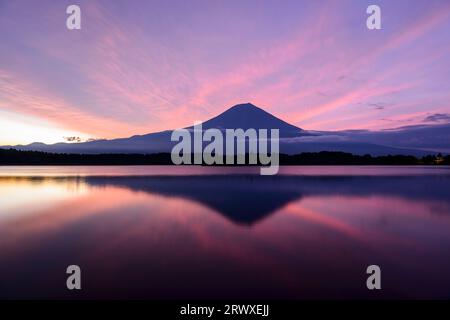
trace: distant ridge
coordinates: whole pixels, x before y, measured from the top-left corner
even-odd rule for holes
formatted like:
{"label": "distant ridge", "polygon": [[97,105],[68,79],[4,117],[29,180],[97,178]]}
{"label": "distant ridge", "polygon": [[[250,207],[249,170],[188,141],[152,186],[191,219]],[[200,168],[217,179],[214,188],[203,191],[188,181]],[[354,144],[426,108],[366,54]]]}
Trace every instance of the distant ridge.
{"label": "distant ridge", "polygon": [[[251,103],[244,103],[233,106],[220,114],[202,123],[204,130],[214,128],[222,130],[240,128],[246,130],[250,128],[259,129],[279,129],[280,135],[280,152],[286,154],[297,154],[305,152],[317,152],[326,151],[351,153],[357,155],[369,154],[373,156],[388,155],[403,155],[422,156],[432,153],[450,154],[450,124],[406,127],[393,130],[376,131],[358,130],[329,132],[323,131],[310,131],[297,127],[282,120]],[[6,146],[1,148],[13,148],[26,151],[40,151],[56,153],[81,153],[90,154],[113,153],[132,153],[141,154],[164,153],[170,152],[175,143],[170,140],[172,130],[167,130],[161,132],[138,135],[127,138],[122,138],[107,140],[100,140],[78,143],[58,143],[49,145],[37,142],[28,145]]]}

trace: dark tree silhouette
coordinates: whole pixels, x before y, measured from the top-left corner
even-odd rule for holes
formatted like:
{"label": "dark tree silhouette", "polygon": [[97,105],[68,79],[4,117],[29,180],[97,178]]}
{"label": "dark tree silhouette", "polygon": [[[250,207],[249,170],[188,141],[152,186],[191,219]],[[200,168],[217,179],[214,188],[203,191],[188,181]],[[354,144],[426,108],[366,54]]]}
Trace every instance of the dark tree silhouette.
{"label": "dark tree silhouette", "polygon": [[[0,165],[172,165],[171,157],[170,153],[142,154],[77,154],[51,153],[31,151],[22,151],[14,149],[0,149]],[[374,157],[370,155],[354,155],[349,153],[339,152],[328,152],[324,151],[315,153],[304,153],[293,155],[280,154],[280,165],[438,165],[450,165],[450,156],[434,155],[430,155],[420,158],[404,155],[396,155],[380,156]],[[247,157],[247,164],[249,155]]]}

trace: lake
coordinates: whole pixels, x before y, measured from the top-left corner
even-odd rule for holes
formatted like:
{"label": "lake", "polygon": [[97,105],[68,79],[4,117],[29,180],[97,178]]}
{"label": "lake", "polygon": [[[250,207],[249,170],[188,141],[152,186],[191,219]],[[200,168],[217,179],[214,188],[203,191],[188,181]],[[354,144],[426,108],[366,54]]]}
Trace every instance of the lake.
{"label": "lake", "polygon": [[[33,298],[89,299],[93,298],[154,299],[292,299],[355,298],[359,299],[450,298],[450,167],[335,167],[281,167],[279,176],[259,176],[259,168],[180,167],[166,166],[96,166],[14,167],[0,167],[0,299]],[[74,264],[80,266],[82,273],[82,291],[69,291],[66,287],[66,267]],[[373,264],[381,266],[382,290],[368,290],[366,286],[366,268]]]}

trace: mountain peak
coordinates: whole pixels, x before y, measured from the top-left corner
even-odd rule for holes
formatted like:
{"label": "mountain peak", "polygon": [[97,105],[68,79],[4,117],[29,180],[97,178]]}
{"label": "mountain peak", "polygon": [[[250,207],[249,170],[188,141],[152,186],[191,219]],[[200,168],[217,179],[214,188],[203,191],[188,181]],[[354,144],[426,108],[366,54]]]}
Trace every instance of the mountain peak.
{"label": "mountain peak", "polygon": [[301,129],[290,124],[276,117],[251,103],[241,103],[243,104],[238,104],[232,107],[215,117],[203,123],[204,129],[211,128],[227,129],[240,128],[246,130],[251,128],[258,129],[280,129],[280,136],[297,136],[303,133]]}
{"label": "mountain peak", "polygon": [[243,103],[235,105],[228,109],[224,112],[222,113],[233,112],[252,112],[257,111],[266,113],[264,110],[251,103]]}
{"label": "mountain peak", "polygon": [[235,109],[250,108],[254,108],[261,109],[259,108],[255,105],[249,102],[245,103],[243,103],[235,105],[232,107],[228,109]]}

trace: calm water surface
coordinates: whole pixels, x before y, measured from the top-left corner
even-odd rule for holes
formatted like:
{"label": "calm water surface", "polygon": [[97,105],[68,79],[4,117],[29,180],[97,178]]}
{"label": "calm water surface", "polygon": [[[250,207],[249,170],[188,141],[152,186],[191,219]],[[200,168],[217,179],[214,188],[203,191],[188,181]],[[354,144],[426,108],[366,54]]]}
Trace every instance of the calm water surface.
{"label": "calm water surface", "polygon": [[[259,168],[231,168],[133,166],[61,167],[0,167],[0,298],[153,298],[158,299],[237,298],[450,298],[450,169],[446,167],[283,167],[278,176],[258,176]],[[66,290],[66,266],[78,264],[82,270],[82,291],[75,292]],[[382,270],[382,290],[375,292],[366,290],[366,266],[378,264]]]}

